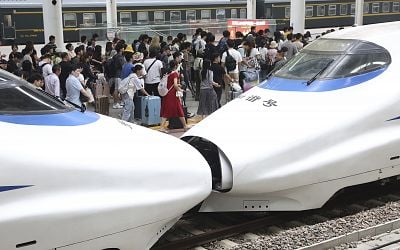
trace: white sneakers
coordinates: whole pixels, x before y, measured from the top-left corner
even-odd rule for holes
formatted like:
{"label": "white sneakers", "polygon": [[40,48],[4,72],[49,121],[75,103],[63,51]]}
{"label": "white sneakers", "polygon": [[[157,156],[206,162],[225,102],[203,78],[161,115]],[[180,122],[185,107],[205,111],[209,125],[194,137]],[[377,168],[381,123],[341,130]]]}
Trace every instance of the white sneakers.
{"label": "white sneakers", "polygon": [[113,104],[113,109],[121,109],[124,107],[120,104],[118,103],[114,103],[116,104]]}

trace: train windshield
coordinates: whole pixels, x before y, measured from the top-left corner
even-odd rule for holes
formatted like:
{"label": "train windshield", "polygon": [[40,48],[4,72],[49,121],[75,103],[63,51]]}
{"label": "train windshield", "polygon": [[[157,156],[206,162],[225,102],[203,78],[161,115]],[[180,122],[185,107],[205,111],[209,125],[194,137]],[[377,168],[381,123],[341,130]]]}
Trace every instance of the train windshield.
{"label": "train windshield", "polygon": [[347,77],[365,73],[379,69],[391,63],[391,58],[389,52],[382,47],[372,43],[358,40],[342,39],[318,39],[306,47],[277,72],[276,71],[275,76],[289,79],[308,80],[315,78],[320,79],[331,79]]}
{"label": "train windshield", "polygon": [[5,71],[0,71],[0,114],[33,114],[56,113],[64,112],[70,110],[70,109],[61,102],[34,88],[29,84],[22,81],[22,80],[4,72]]}

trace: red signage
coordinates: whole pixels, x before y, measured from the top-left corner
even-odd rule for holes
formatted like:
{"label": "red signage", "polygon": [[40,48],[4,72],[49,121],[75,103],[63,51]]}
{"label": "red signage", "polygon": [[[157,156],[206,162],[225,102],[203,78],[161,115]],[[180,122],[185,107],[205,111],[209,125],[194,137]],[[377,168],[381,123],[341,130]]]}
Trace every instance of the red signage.
{"label": "red signage", "polygon": [[239,31],[243,33],[244,34],[246,34],[250,32],[252,26],[256,26],[256,31],[268,29],[270,25],[268,21],[269,20],[261,20],[253,19],[255,20],[241,19],[229,19],[227,23],[228,29],[231,33],[231,37],[235,37],[235,32]]}

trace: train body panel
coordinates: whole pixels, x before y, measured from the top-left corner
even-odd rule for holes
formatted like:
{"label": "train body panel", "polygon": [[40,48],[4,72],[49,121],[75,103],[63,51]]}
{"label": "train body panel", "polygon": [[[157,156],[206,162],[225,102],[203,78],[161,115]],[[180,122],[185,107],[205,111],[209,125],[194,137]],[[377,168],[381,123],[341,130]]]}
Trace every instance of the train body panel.
{"label": "train body panel", "polygon": [[[338,43],[343,44],[348,42],[351,49],[340,57],[336,57],[330,69],[341,68],[340,63],[345,64],[349,57],[368,56],[368,50],[358,50],[363,46],[370,49],[371,55],[379,55],[380,48],[372,44],[379,44],[391,54],[391,60],[387,59],[387,66],[381,66],[386,62],[378,61],[379,69],[369,71],[365,73],[334,79],[316,80],[308,85],[307,80],[284,79],[276,76],[245,93],[210,116],[184,135],[183,139],[196,146],[196,141],[190,138],[203,138],[217,147],[228,158],[232,174],[224,176],[219,176],[222,183],[232,183],[231,187],[215,191],[203,204],[201,211],[239,211],[248,210],[252,201],[262,202],[258,210],[302,210],[320,207],[336,192],[344,187],[374,181],[394,175],[400,175],[397,158],[400,154],[400,136],[397,135],[398,127],[400,87],[396,81],[399,62],[398,50],[395,43],[388,41],[382,41],[380,37],[385,30],[400,30],[400,22],[395,22],[349,29],[341,33],[329,35],[325,39],[315,41],[313,46],[325,49]],[[294,61],[319,53],[316,49],[303,52],[287,63],[287,70],[296,68]],[[395,39],[399,37],[400,32],[392,32]],[[358,43],[360,38],[367,41]],[[228,181],[223,178],[233,178]]]}
{"label": "train body panel", "polygon": [[[0,123],[2,134],[0,193],[0,223],[0,249],[13,249],[20,244],[30,245],[28,249],[94,249],[117,248],[121,250],[127,249],[148,249],[182,214],[196,205],[209,195],[211,188],[211,175],[207,163],[198,152],[189,145],[174,138],[145,128],[107,117],[88,112],[84,113],[69,110],[21,113],[10,108],[15,99],[3,98],[9,87],[3,88],[12,82],[0,83],[1,106]],[[42,95],[17,85],[12,88],[28,94],[44,103],[47,99]],[[175,152],[185,152],[177,160]],[[49,107],[58,104],[50,102]],[[4,113],[4,108],[12,111]]]}

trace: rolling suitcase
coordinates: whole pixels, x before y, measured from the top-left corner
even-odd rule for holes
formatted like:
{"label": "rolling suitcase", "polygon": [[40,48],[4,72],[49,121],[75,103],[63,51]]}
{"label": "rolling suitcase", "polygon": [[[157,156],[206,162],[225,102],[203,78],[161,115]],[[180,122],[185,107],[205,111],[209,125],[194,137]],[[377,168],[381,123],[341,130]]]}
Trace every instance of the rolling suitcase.
{"label": "rolling suitcase", "polygon": [[147,126],[156,125],[161,123],[160,113],[161,105],[161,98],[157,96],[149,96],[145,97],[141,97],[141,122],[142,124]]}
{"label": "rolling suitcase", "polygon": [[109,98],[106,96],[99,96],[95,98],[95,112],[98,113],[105,115],[109,115]]}
{"label": "rolling suitcase", "polygon": [[[168,128],[171,129],[182,129],[183,127],[183,126],[179,118],[180,117],[176,117],[172,118],[169,118],[168,123]],[[183,106],[184,113],[186,122],[187,122],[188,115],[187,114],[187,107],[185,106]]]}

